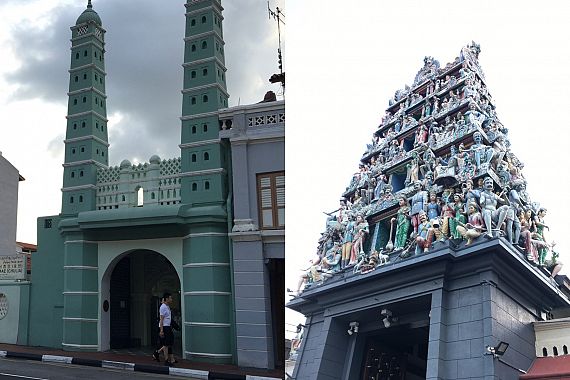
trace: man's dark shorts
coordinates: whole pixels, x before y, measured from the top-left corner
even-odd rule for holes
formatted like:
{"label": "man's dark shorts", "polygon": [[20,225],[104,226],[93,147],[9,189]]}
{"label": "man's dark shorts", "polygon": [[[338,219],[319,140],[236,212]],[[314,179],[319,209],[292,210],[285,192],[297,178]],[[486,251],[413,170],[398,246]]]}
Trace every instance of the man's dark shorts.
{"label": "man's dark shorts", "polygon": [[172,326],[163,326],[164,337],[160,337],[160,333],[159,336],[159,342],[161,346],[172,346],[174,342],[174,338],[173,331],[171,327]]}

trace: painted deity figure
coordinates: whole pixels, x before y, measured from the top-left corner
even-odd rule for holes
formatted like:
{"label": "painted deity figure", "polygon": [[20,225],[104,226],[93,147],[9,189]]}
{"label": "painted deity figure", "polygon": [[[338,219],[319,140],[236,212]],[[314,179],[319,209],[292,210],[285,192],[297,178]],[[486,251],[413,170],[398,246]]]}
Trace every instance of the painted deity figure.
{"label": "painted deity figure", "polygon": [[422,185],[420,181],[416,181],[414,184],[414,189],[415,193],[411,199],[411,208],[410,212],[411,222],[413,226],[413,231],[417,234],[417,229],[420,222],[419,219],[419,215],[420,211],[426,212],[427,208],[428,198],[428,192],[422,189]]}
{"label": "painted deity figure", "polygon": [[453,204],[450,206],[453,207],[455,216],[449,219],[449,233],[451,238],[459,239],[461,235],[457,230],[457,226],[465,224],[466,218],[463,213],[464,209],[464,206],[459,193],[455,193],[453,196]]}
{"label": "painted deity figure", "polygon": [[394,246],[394,250],[403,249],[405,246],[406,242],[408,238],[408,234],[410,225],[409,213],[410,209],[408,205],[408,202],[405,196],[401,196],[398,198],[399,208],[397,214],[397,216],[392,218],[391,221],[392,225],[396,221],[396,228]]}
{"label": "painted deity figure", "polygon": [[465,239],[467,239],[466,245],[472,244],[473,240],[481,235],[483,229],[483,225],[484,221],[479,211],[479,206],[474,202],[470,202],[468,205],[468,223],[462,225],[458,225],[457,228],[458,233]]}
{"label": "painted deity figure", "polygon": [[469,106],[469,110],[465,113],[465,116],[470,125],[475,126],[473,127],[481,128],[483,123],[486,119],[486,117],[484,113],[478,111],[475,103],[471,102]]}
{"label": "painted deity figure", "polygon": [[438,218],[441,212],[441,207],[437,199],[437,194],[433,191],[429,193],[429,201],[427,205],[427,217],[430,221],[434,219]]}
{"label": "painted deity figure", "polygon": [[482,214],[487,230],[487,236],[491,238],[493,237],[492,232],[492,223],[495,222],[497,229],[500,229],[506,218],[508,206],[504,205],[497,208],[498,203],[504,203],[504,200],[499,196],[493,192],[493,181],[491,177],[485,177],[483,184],[483,191],[480,196],[480,204],[482,208]]}
{"label": "painted deity figure", "polygon": [[428,252],[431,245],[431,242],[429,232],[432,227],[430,221],[428,221],[426,213],[423,210],[418,213],[419,220],[419,224],[417,230],[416,242],[416,246],[415,253],[418,254],[422,252]]}
{"label": "painted deity figure", "polygon": [[374,199],[379,199],[381,196],[387,184],[386,175],[384,174],[380,174],[377,178],[377,183],[374,189]]}
{"label": "painted deity figure", "polygon": [[[534,218],[534,222],[536,229],[536,231],[533,236],[535,240],[540,240],[546,242],[546,239],[544,234],[544,230],[549,228],[544,222],[544,218],[548,209],[541,207],[538,211],[536,216]],[[539,265],[544,265],[546,257],[548,251],[545,247],[541,247],[538,251],[538,255]]]}
{"label": "painted deity figure", "polygon": [[364,254],[363,248],[365,240],[369,233],[369,227],[368,222],[361,216],[363,215],[358,215],[356,221],[355,230],[355,234],[352,248],[351,252],[350,263],[348,264],[356,264],[358,256]]}
{"label": "painted deity figure", "polygon": [[493,157],[493,148],[483,144],[482,136],[480,132],[475,132],[473,135],[474,144],[471,146],[470,150],[472,153],[475,165],[477,170],[480,170],[488,167]]}
{"label": "painted deity figure", "polygon": [[338,272],[341,268],[341,261],[342,251],[341,242],[335,241],[332,247],[326,251],[325,256],[322,258],[321,263],[323,269]]}
{"label": "painted deity figure", "polygon": [[521,232],[521,225],[520,221],[518,217],[519,211],[525,207],[523,200],[519,194],[522,183],[519,181],[513,183],[513,190],[506,186],[508,201],[509,199],[509,206],[506,219],[506,228],[507,240],[512,244],[518,244]]}
{"label": "painted deity figure", "polygon": [[355,231],[354,232],[355,226],[353,214],[349,214],[348,221],[345,228],[342,247],[341,264],[341,268],[348,266],[349,261],[353,243]]}
{"label": "painted deity figure", "polygon": [[412,154],[412,160],[406,165],[407,171],[407,173],[405,183],[406,186],[410,184],[410,183],[414,183],[418,181],[419,177],[419,158],[417,152],[413,151]]}

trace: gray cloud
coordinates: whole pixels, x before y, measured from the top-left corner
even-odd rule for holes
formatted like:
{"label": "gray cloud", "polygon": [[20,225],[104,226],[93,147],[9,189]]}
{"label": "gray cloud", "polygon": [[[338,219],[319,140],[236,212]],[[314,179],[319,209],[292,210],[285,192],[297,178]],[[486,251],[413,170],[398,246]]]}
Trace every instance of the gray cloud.
{"label": "gray cloud", "polygon": [[[146,161],[152,154],[158,154],[163,158],[179,156],[182,75],[185,17],[184,1],[121,0],[96,0],[92,3],[102,19],[106,34],[106,84],[108,117],[116,111],[123,116],[122,120],[109,131],[110,153],[110,164],[117,164],[123,159],[137,157]],[[268,84],[267,80],[271,74],[277,71],[276,52],[277,46],[273,44],[274,22],[268,20],[266,3],[258,0],[224,1],[224,32],[228,87],[231,96],[230,105],[236,105],[239,97],[242,104],[258,102],[269,88],[278,91],[276,86]],[[37,98],[66,106],[70,56],[70,27],[84,9],[83,7],[60,7],[53,10],[50,24],[41,30],[27,23],[20,23],[12,32],[13,47],[22,65],[6,77],[7,82],[18,85],[12,97],[16,100]],[[50,143],[50,151],[55,147]]]}

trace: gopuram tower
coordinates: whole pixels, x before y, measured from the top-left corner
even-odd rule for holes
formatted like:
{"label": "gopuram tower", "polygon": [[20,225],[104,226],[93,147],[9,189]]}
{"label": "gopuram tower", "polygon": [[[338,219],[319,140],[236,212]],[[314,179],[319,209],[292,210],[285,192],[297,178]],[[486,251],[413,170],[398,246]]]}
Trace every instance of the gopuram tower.
{"label": "gopuram tower", "polygon": [[300,379],[516,379],[535,359],[535,340],[532,322],[551,319],[569,312],[570,290],[566,276],[558,276],[561,266],[547,231],[546,210],[527,193],[522,164],[511,149],[507,128],[501,122],[478,60],[480,47],[474,42],[462,48],[459,57],[443,67],[432,57],[426,57],[412,84],[396,92],[360,161],[358,170],[343,193],[340,208],[327,219],[317,252],[318,258],[299,279],[299,284],[288,307],[307,316],[293,377]]}

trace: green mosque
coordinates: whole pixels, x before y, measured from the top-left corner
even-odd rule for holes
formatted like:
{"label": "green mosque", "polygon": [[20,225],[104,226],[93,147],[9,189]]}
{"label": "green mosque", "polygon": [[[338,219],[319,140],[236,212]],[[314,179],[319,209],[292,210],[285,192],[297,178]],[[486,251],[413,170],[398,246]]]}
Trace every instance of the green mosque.
{"label": "green mosque", "polygon": [[191,360],[261,368],[275,368],[283,365],[284,297],[284,138],[285,104],[269,92],[261,103],[228,108],[221,0],[186,0],[180,157],[165,160],[155,155],[147,163],[134,164],[124,159],[119,166],[109,166],[109,145],[107,119],[105,28],[90,1],[71,29],[71,52],[61,214],[38,218],[38,252],[32,258],[32,281],[24,286],[19,302],[10,303],[13,312],[19,313],[19,329],[13,343],[60,348],[71,351],[97,351],[155,345],[159,299],[164,290],[174,294],[173,315],[182,328],[175,336],[175,353]]}

